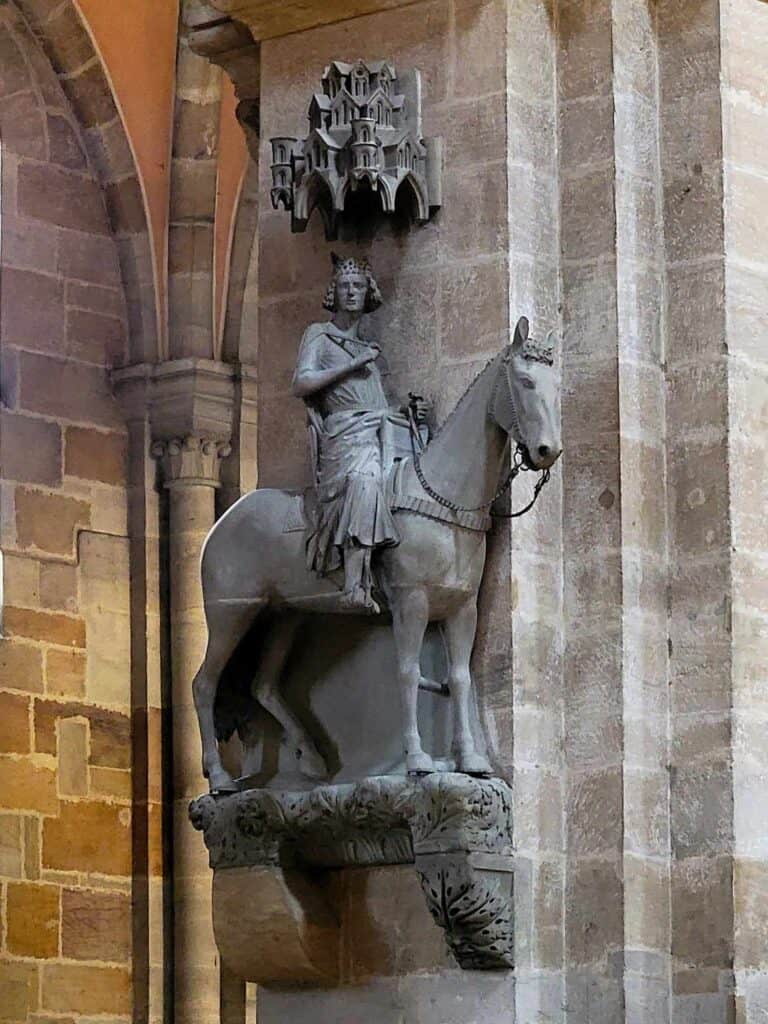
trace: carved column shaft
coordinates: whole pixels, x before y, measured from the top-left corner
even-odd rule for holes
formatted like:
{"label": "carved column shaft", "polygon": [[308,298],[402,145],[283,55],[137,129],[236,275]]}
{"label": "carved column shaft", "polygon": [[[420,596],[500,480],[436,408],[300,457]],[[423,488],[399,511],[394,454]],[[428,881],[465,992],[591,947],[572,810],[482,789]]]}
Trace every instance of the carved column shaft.
{"label": "carved column shaft", "polygon": [[206,634],[199,569],[200,549],[215,520],[215,492],[219,485],[221,459],[229,453],[229,444],[212,439],[190,435],[153,444],[152,452],[160,461],[163,483],[169,494],[169,560],[173,737],[174,842],[173,849],[175,920],[175,982],[174,1015],[176,1024],[218,1024],[219,1004],[219,979],[218,960],[210,918],[210,871],[185,819],[188,800],[203,784],[200,751],[191,684],[204,653]]}
{"label": "carved column shaft", "polygon": [[[202,658],[206,638],[199,573],[200,548],[215,519],[215,495],[220,482],[221,460],[227,456],[233,432],[236,374],[232,366],[208,360],[189,358],[154,364],[133,364],[113,374],[115,387],[136,425],[136,459],[147,460],[149,439],[152,454],[159,463],[163,487],[168,496],[167,559],[171,653],[171,681],[157,696],[162,702],[163,720],[171,720],[171,755],[163,747],[163,760],[173,764],[173,778],[162,804],[163,834],[172,834],[173,902],[167,909],[168,936],[173,930],[173,1016],[176,1024],[220,1024],[218,959],[210,919],[210,874],[187,823],[187,795],[203,786],[198,733],[192,698],[192,681]],[[146,487],[156,499],[153,476],[148,471]]]}

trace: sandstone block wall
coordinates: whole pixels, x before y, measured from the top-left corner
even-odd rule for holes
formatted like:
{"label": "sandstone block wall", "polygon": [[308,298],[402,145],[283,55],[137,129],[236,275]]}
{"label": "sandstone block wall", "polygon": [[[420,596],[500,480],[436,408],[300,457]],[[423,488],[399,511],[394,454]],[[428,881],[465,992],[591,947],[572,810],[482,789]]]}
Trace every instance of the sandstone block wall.
{"label": "sandstone block wall", "polygon": [[129,1021],[132,1010],[131,949],[132,810],[127,511],[127,438],[121,414],[111,394],[107,368],[125,359],[127,321],[117,251],[110,231],[104,197],[86,156],[80,131],[57,80],[24,21],[9,4],[0,11],[0,106],[2,317],[0,325],[0,467],[2,506],[3,603],[0,668],[0,1019],[5,1023],[55,1019],[69,1022],[106,1014],[116,1021]]}

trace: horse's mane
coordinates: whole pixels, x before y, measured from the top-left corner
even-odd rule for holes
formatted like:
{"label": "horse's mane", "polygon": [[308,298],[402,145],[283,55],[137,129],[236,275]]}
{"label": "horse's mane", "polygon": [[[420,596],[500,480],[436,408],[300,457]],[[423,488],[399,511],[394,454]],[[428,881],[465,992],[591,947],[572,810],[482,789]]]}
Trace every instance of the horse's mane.
{"label": "horse's mane", "polygon": [[442,433],[448,426],[456,415],[463,404],[480,380],[496,361],[501,353],[498,353],[492,357],[488,361],[478,372],[468,385],[454,407],[440,426],[436,429],[429,442],[431,444],[440,437]]}

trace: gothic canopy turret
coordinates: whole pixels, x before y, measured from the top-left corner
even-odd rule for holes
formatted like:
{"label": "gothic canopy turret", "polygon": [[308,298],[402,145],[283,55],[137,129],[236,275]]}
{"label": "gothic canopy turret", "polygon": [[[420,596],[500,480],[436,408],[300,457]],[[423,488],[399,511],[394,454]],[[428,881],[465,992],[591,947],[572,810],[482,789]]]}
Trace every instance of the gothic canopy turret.
{"label": "gothic canopy turret", "polygon": [[303,231],[315,206],[321,210],[329,237],[334,235],[338,215],[344,212],[348,193],[363,187],[378,193],[383,211],[393,213],[401,186],[409,188],[417,221],[424,223],[440,204],[441,140],[421,138],[421,87],[419,71],[415,69],[397,76],[393,65],[385,61],[334,61],[324,69],[321,92],[313,94],[308,111],[310,130],[305,140],[284,136],[272,138],[272,205],[291,211],[293,231]]}

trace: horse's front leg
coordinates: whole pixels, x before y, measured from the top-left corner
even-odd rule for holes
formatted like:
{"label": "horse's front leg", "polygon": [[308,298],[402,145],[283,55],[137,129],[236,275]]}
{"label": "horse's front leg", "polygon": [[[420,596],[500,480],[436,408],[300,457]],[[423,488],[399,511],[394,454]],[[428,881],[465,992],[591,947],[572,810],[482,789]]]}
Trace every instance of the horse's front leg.
{"label": "horse's front leg", "polygon": [[413,773],[423,773],[435,771],[431,756],[423,751],[418,724],[418,689],[421,676],[420,667],[420,658],[423,640],[428,620],[428,607],[426,595],[422,590],[404,590],[396,589],[391,597],[394,637],[396,649],[398,678],[403,719],[404,743],[407,771]]}
{"label": "horse's front leg", "polygon": [[450,665],[449,674],[449,685],[454,708],[454,748],[458,770],[470,774],[491,774],[492,769],[488,760],[476,750],[470,724],[470,699],[472,683],[470,669],[470,660],[475,638],[477,622],[476,596],[472,596],[444,624],[444,633]]}

